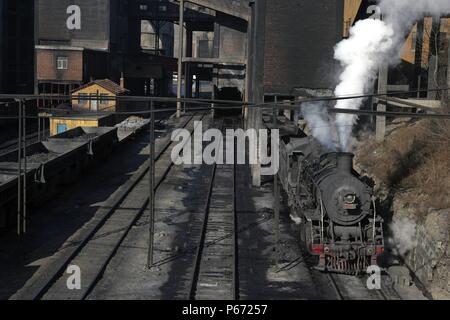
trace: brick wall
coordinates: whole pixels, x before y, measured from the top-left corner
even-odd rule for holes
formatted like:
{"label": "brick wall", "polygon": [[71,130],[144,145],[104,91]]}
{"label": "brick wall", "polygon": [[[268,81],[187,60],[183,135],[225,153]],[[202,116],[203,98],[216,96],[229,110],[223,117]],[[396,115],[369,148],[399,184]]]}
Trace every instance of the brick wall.
{"label": "brick wall", "polygon": [[289,94],[296,88],[330,88],[334,86],[333,80],[335,75],[334,69],[336,65],[333,58],[335,44],[342,39],[343,29],[343,1],[331,1],[327,0],[307,1],[271,0],[267,2],[266,25],[265,58],[265,92],[273,92]]}
{"label": "brick wall", "polygon": [[[50,80],[67,81],[83,81],[83,51],[48,50],[37,49],[37,79],[40,81]],[[63,56],[68,58],[68,70],[57,70],[57,56]]]}

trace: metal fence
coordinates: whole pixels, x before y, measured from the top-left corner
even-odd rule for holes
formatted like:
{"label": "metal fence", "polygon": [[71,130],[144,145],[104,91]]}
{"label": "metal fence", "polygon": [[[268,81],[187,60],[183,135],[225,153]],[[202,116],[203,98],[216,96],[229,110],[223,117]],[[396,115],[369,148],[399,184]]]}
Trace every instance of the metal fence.
{"label": "metal fence", "polygon": [[[44,140],[46,136],[46,119],[54,115],[59,115],[75,111],[77,116],[89,115],[104,116],[113,114],[118,115],[150,117],[149,126],[149,169],[150,177],[149,200],[150,221],[149,266],[152,266],[154,223],[155,175],[155,119],[157,114],[165,113],[207,111],[214,113],[219,110],[232,110],[241,111],[243,116],[247,118],[255,111],[268,110],[270,114],[276,115],[277,110],[294,110],[301,112],[302,105],[306,103],[325,102],[331,104],[339,100],[364,99],[376,99],[379,103],[383,102],[387,104],[389,97],[406,94],[402,92],[394,92],[387,94],[353,95],[338,97],[323,97],[279,102],[276,96],[272,102],[257,104],[237,101],[198,99],[183,99],[159,97],[124,96],[114,97],[96,96],[82,97],[82,99],[112,101],[133,104],[133,109],[125,111],[77,111],[57,108],[53,107],[37,108],[37,101],[41,99],[49,101],[70,101],[75,96],[17,95],[10,95],[0,94],[0,101],[3,105],[18,111],[0,117],[0,120],[18,121],[17,132],[18,136],[17,143],[17,161],[18,165],[17,172],[18,181],[17,198],[17,232],[19,236],[25,234],[27,230],[26,184],[27,160],[26,154],[27,150],[27,126],[33,119],[37,121],[38,135],[38,141]],[[381,112],[373,110],[339,109],[332,107],[327,107],[327,112],[331,114],[339,113],[377,117],[400,117],[445,119],[450,121],[450,113],[441,112],[425,113],[386,111]],[[450,90],[449,88],[433,90],[438,91]],[[273,116],[274,126],[277,117]]]}

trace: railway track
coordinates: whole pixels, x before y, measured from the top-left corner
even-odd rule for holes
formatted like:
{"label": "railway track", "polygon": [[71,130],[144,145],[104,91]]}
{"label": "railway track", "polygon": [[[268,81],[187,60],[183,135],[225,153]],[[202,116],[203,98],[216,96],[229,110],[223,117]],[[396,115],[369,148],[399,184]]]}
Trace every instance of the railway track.
{"label": "railway track", "polygon": [[[149,199],[148,192],[148,177],[149,165],[147,161],[119,191],[115,196],[97,211],[94,227],[74,245],[65,249],[62,256],[56,258],[57,267],[52,267],[50,271],[42,275],[17,298],[31,300],[41,299],[46,300],[81,300],[86,299],[101,278],[107,266],[132,227],[147,208]],[[156,181],[155,190],[160,186],[171,169],[174,165],[171,158],[170,147],[174,144],[171,140],[169,135],[157,148],[155,159]],[[82,286],[80,290],[68,290],[67,282],[69,275],[65,272],[69,266],[78,266],[81,272]],[[194,129],[194,122],[203,119],[204,114],[190,116],[181,124],[181,128],[186,128],[192,133]]]}
{"label": "railway track", "polygon": [[356,300],[360,299],[371,300],[400,300],[401,298],[396,291],[392,288],[388,286],[383,285],[383,280],[382,283],[381,289],[377,290],[369,290],[366,285],[366,280],[363,276],[363,278],[355,276],[349,276],[337,274],[327,273],[326,275],[335,293],[338,300]]}
{"label": "railway track", "polygon": [[[186,297],[189,300],[206,300],[210,299],[235,300],[239,299],[239,284],[237,263],[238,249],[237,241],[236,192],[236,164],[214,164],[212,170],[204,213],[202,220],[201,229],[194,260],[194,266],[191,274]],[[231,127],[225,119],[222,129]],[[236,129],[233,122],[232,127]]]}

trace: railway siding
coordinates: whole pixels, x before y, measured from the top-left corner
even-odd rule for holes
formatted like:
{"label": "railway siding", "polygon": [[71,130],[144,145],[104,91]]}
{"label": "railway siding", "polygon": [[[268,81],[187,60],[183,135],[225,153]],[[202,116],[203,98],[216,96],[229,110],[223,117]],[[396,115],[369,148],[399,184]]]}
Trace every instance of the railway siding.
{"label": "railway siding", "polygon": [[[130,197],[127,197],[135,187],[143,189],[148,181],[145,177],[148,169],[148,160],[120,187],[115,191],[95,213],[92,219],[78,232],[72,236],[52,258],[50,262],[32,278],[18,293],[14,295],[12,299],[30,299],[41,298],[44,293],[53,286],[53,281],[56,281],[54,291],[49,291],[45,298],[63,299],[63,291],[70,298],[83,298],[91,288],[85,288],[87,291],[73,293],[68,291],[65,282],[65,277],[61,276],[64,272],[69,262],[79,263],[86,266],[87,279],[92,280],[99,271],[99,267],[103,269],[101,261],[105,262],[114,251],[105,244],[120,240],[123,235],[124,230],[131,227],[134,220],[139,213],[139,209],[145,206],[145,200],[136,198],[136,194],[140,194],[144,197],[148,197],[148,185],[145,193],[141,192],[132,193]],[[170,143],[170,134],[156,140],[156,153],[162,155],[165,150]],[[193,117],[184,117],[177,126],[183,127],[193,123]],[[171,163],[170,153],[161,160],[167,164]],[[117,209],[118,213],[109,220],[111,213]],[[86,249],[83,254],[79,256],[80,249]],[[103,251],[100,255],[99,247],[103,247]],[[91,270],[90,265],[94,266],[95,270]],[[195,116],[197,121],[201,116]],[[127,206],[133,210],[126,210]],[[103,260],[94,261],[98,258]]]}

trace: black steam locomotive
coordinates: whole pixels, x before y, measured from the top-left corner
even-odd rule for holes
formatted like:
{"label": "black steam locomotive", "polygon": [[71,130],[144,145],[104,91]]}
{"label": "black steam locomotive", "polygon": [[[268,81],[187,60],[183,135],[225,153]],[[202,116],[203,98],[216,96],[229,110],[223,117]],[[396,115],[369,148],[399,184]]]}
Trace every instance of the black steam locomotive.
{"label": "black steam locomotive", "polygon": [[280,146],[280,165],[279,176],[283,187],[286,194],[292,217],[301,227],[301,239],[310,254],[318,259],[316,268],[325,271],[353,274],[365,272],[368,266],[377,264],[377,257],[384,252],[383,221],[381,217],[376,214],[375,201],[372,188],[353,168],[353,153],[329,152],[318,141],[311,137],[302,138],[287,136],[281,139]]}

